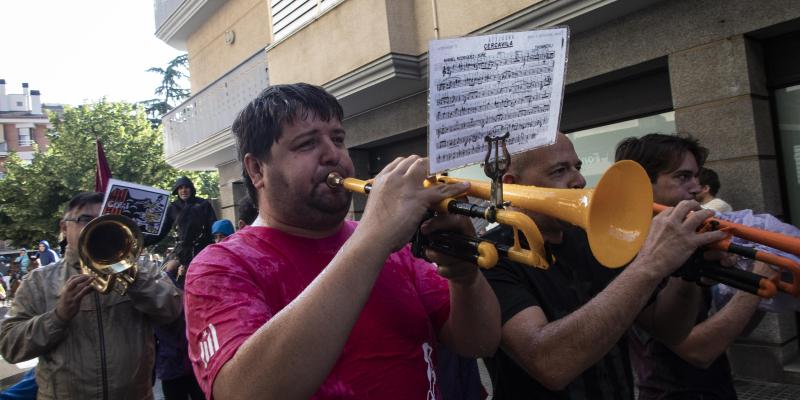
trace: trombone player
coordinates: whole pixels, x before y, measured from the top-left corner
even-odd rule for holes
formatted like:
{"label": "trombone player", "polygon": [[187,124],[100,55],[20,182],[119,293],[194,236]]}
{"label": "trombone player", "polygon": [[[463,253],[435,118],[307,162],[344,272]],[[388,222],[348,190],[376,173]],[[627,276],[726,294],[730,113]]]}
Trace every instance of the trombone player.
{"label": "trombone player", "polygon": [[[668,343],[676,343],[683,339],[691,327],[698,294],[694,284],[668,278],[697,247],[725,238],[722,232],[695,233],[697,226],[714,212],[708,211],[688,212],[700,208],[695,201],[684,201],[653,219],[648,237],[636,258],[624,269],[611,270],[600,265],[591,254],[585,232],[553,217],[528,211],[542,233],[551,262],[550,270],[542,270],[511,262],[503,262],[483,272],[498,297],[502,317],[502,336],[500,350],[486,362],[491,376],[496,399],[633,399],[633,382],[627,354],[626,333],[635,320],[652,335]],[[580,171],[581,162],[568,138],[559,133],[554,144],[514,156],[503,182],[551,188],[582,189],[586,182]],[[502,228],[488,232],[487,238],[508,243],[510,231]]]}
{"label": "trombone player", "polygon": [[[701,294],[698,312],[690,315],[697,324],[685,339],[677,343],[664,342],[641,331],[640,326],[634,326],[630,346],[640,400],[667,398],[696,399],[736,399],[736,394],[730,367],[725,351],[746,328],[756,312],[760,297],[743,291],[737,291],[726,305],[712,313],[712,289],[708,287],[694,289]],[[655,202],[670,206],[682,200],[695,198],[701,190],[698,177],[709,151],[690,136],[658,134],[654,133],[638,138],[633,137],[623,140],[617,147],[616,160],[630,159],[638,162],[645,168],[652,183]],[[753,271],[763,276],[771,276],[773,272],[765,263],[755,262]]]}
{"label": "trombone player", "polygon": [[169,279],[165,279],[158,271],[148,267],[139,270],[135,281],[124,296],[115,293],[99,294],[92,285],[93,276],[81,274],[78,252],[81,229],[100,214],[103,193],[83,192],[72,198],[59,225],[67,240],[66,256],[59,262],[33,270],[22,282],[13,305],[0,326],[0,353],[6,361],[16,363],[39,357],[36,376],[39,399],[152,399],[152,374],[154,359],[153,326],[175,320],[181,313],[181,295]]}

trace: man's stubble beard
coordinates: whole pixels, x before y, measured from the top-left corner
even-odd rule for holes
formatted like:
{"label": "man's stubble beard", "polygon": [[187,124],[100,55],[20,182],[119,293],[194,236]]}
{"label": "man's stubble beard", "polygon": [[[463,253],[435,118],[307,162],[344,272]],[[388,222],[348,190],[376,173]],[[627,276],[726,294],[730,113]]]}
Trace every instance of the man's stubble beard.
{"label": "man's stubble beard", "polygon": [[[277,210],[282,222],[300,228],[314,230],[323,230],[335,228],[342,223],[350,209],[353,194],[340,188],[334,194],[334,202],[328,201],[317,191],[330,189],[316,185],[308,195],[286,196],[279,191],[270,191],[268,195],[268,202]],[[305,201],[298,202],[292,200],[305,197]],[[281,185],[288,189],[289,185]]]}

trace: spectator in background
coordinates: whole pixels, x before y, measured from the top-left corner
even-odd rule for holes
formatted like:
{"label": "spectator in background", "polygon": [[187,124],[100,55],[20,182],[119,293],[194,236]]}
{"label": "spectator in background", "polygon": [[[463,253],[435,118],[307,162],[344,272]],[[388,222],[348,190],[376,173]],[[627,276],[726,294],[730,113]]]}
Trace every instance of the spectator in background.
{"label": "spectator in background", "polygon": [[38,247],[37,257],[39,261],[39,266],[45,266],[54,263],[60,260],[60,257],[57,252],[51,249],[48,240],[40,240]]}
{"label": "spectator in background", "polygon": [[719,178],[716,172],[707,168],[702,168],[699,173],[698,178],[700,186],[700,191],[696,196],[696,200],[701,203],[702,208],[711,209],[720,212],[730,212],[734,210],[728,203],[716,196],[720,188],[720,183]]}
{"label": "spectator in background", "polygon": [[20,255],[14,260],[19,266],[20,271],[23,275],[27,273],[31,262],[27,254],[27,250],[24,248],[20,249]]}
{"label": "spectator in background", "polygon": [[227,237],[234,233],[233,225],[230,221],[226,219],[222,219],[215,222],[212,226],[212,233],[215,243],[219,243]]}
{"label": "spectator in background", "polygon": [[237,224],[237,229],[241,229],[245,226],[250,225],[254,222],[258,215],[258,210],[256,206],[248,194],[240,200],[239,205],[239,218]]}
{"label": "spectator in background", "polygon": [[175,224],[178,235],[178,241],[175,248],[176,258],[182,266],[188,266],[194,256],[208,245],[212,243],[211,226],[217,218],[212,206],[207,200],[196,196],[196,190],[192,182],[186,177],[180,177],[174,184],[172,194],[178,196],[168,207],[165,221],[160,234],[156,236],[148,235],[145,239],[145,247],[159,243],[170,231]]}

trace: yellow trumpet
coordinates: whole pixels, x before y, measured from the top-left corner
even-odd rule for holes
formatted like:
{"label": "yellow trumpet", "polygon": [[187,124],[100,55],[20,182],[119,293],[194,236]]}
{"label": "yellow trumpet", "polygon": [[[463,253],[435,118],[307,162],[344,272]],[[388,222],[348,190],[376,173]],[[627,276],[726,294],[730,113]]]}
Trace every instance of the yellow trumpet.
{"label": "yellow trumpet", "polygon": [[[602,177],[595,189],[555,189],[513,184],[503,184],[503,201],[514,207],[548,215],[580,227],[586,231],[592,252],[599,262],[608,268],[618,268],[630,262],[640,249],[647,235],[651,221],[653,198],[651,184],[645,170],[637,163],[627,160],[615,163]],[[508,225],[514,229],[514,245],[508,246],[492,243],[501,257],[539,268],[547,268],[549,264],[546,259],[541,234],[533,221],[526,214],[504,208],[484,207],[447,198],[436,207],[438,211],[485,218],[490,221]],[[491,197],[490,183],[479,181],[460,179],[440,175],[435,178],[435,182],[446,183],[471,182],[466,195],[486,199]],[[332,187],[341,186],[350,191],[367,194],[371,189],[371,182],[350,178],[343,178],[334,173],[328,176],[328,184]],[[491,268],[491,250],[485,250],[484,265],[480,263],[480,249],[478,263],[484,268]],[[529,248],[524,248],[520,236],[525,238]],[[473,239],[477,246],[486,241]]]}

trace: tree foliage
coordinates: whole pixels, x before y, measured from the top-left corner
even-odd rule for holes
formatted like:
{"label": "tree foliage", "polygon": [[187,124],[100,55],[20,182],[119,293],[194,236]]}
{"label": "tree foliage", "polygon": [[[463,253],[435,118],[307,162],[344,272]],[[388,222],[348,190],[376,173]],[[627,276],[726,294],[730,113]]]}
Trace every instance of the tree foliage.
{"label": "tree foliage", "polygon": [[10,240],[15,246],[28,246],[42,239],[54,241],[58,233],[58,222],[63,211],[63,204],[78,192],[93,190],[96,165],[95,139],[99,138],[104,145],[113,178],[169,190],[179,176],[186,175],[195,182],[200,196],[205,197],[218,197],[219,191],[216,181],[216,173],[180,171],[166,164],[163,155],[162,137],[159,129],[153,129],[142,108],[129,103],[113,103],[102,100],[96,103],[73,108],[67,107],[60,118],[55,115],[51,117],[50,145],[46,153],[36,153],[30,165],[24,163],[13,153],[5,164],[7,171],[5,179],[0,180],[0,237]]}
{"label": "tree foliage", "polygon": [[183,54],[170,61],[165,68],[157,67],[151,67],[146,71],[160,74],[162,78],[160,85],[155,89],[154,94],[159,97],[141,102],[144,107],[149,118],[154,127],[161,125],[161,118],[177,105],[181,101],[190,96],[190,90],[182,88],[179,83],[180,79],[188,78],[188,59],[187,54]]}
{"label": "tree foliage", "polygon": [[[163,75],[161,82],[154,92],[157,98],[133,104],[108,102],[104,100],[74,108],[66,107],[63,116],[51,115],[50,145],[45,153],[35,152],[32,163],[26,163],[13,153],[5,161],[6,175],[0,182],[0,237],[11,242],[13,246],[31,246],[43,238],[55,243],[59,230],[58,222],[62,215],[64,204],[78,192],[94,190],[94,179],[96,168],[96,138],[102,141],[113,178],[169,190],[178,177],[187,175],[196,185],[198,197],[219,198],[218,175],[216,171],[180,171],[168,165],[164,160],[161,127],[161,118],[182,100],[190,95],[189,89],[182,89],[179,81],[188,77],[188,60],[185,53],[170,61],[165,68],[154,67],[147,70]],[[165,240],[160,247],[168,246]]]}

